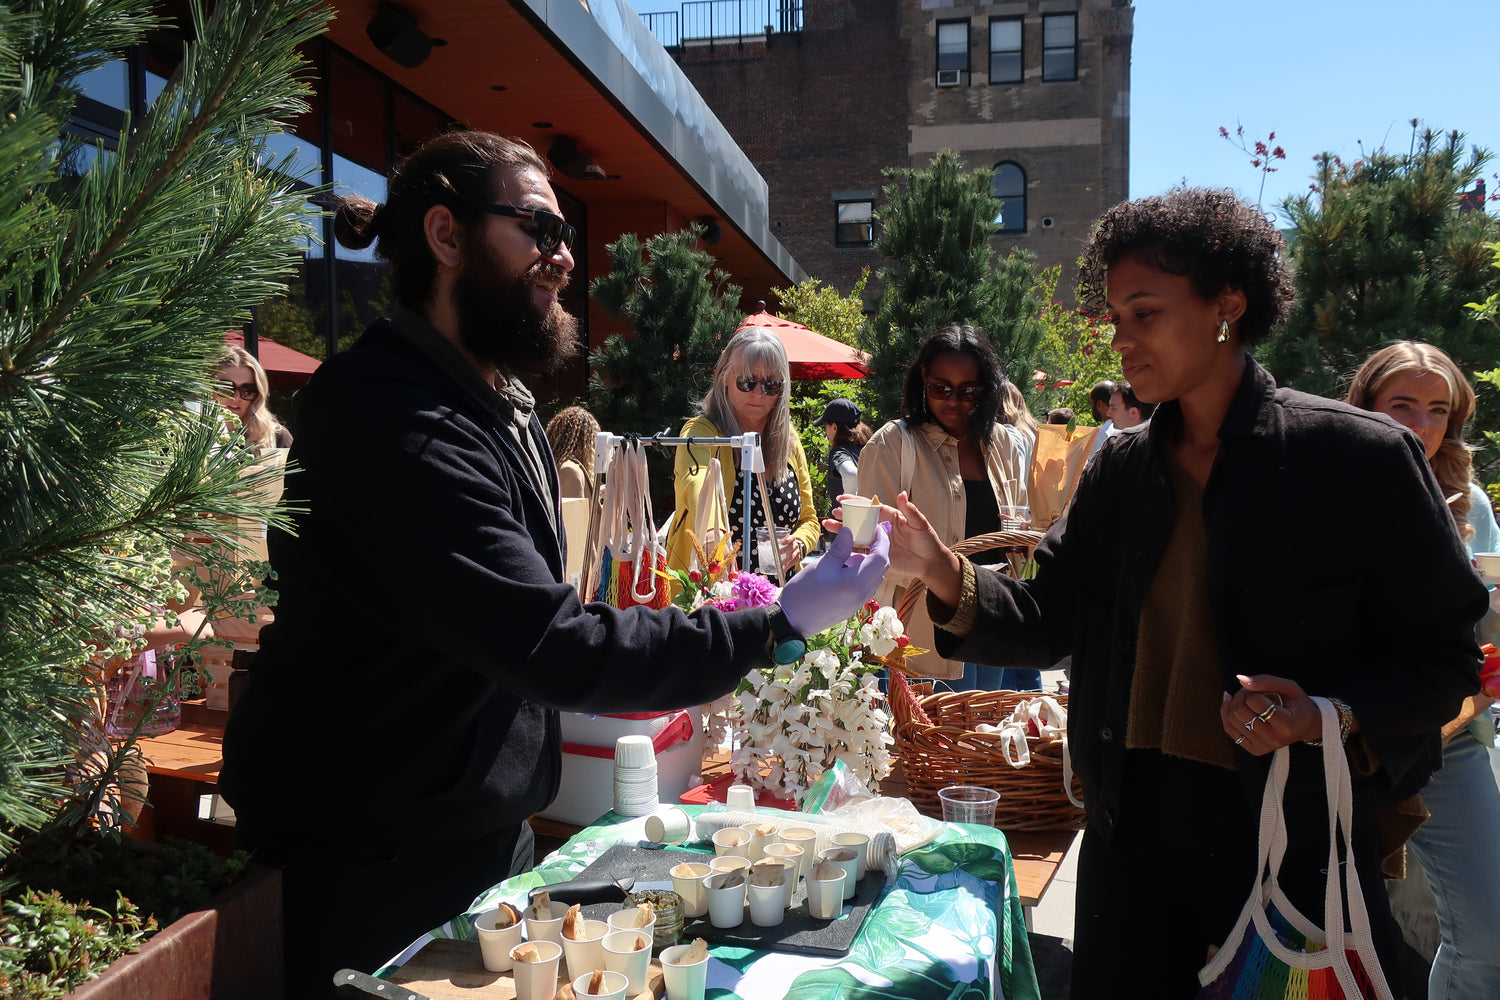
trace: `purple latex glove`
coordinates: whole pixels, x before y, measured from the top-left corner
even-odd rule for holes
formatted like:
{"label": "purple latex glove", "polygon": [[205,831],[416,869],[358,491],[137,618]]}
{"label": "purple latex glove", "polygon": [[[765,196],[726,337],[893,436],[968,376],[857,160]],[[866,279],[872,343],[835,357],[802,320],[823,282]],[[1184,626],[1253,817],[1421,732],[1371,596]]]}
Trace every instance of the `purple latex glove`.
{"label": "purple latex glove", "polygon": [[889,523],[882,523],[867,554],[853,553],[852,532],[846,527],[841,528],[824,556],[807,566],[787,583],[781,592],[780,603],[788,622],[803,636],[811,636],[846,620],[875,595],[889,566]]}

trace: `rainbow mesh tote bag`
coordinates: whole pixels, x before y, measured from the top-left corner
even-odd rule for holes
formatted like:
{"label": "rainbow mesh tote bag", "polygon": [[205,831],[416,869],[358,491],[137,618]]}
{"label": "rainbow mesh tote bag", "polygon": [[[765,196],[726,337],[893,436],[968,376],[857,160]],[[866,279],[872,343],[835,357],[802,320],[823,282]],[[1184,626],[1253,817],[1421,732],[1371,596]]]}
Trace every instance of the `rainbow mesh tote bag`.
{"label": "rainbow mesh tote bag", "polygon": [[[1394,1000],[1377,958],[1352,851],[1352,789],[1347,759],[1341,742],[1336,710],[1325,698],[1313,698],[1322,715],[1323,760],[1328,811],[1329,854],[1322,929],[1300,914],[1280,890],[1277,877],[1288,843],[1282,802],[1290,765],[1290,749],[1277,749],[1265,787],[1260,822],[1258,879],[1226,943],[1200,972],[1199,1000],[1274,1000],[1279,997],[1319,1000]],[[1341,839],[1348,864],[1340,864],[1337,851]],[[1344,900],[1348,899],[1348,934]]]}

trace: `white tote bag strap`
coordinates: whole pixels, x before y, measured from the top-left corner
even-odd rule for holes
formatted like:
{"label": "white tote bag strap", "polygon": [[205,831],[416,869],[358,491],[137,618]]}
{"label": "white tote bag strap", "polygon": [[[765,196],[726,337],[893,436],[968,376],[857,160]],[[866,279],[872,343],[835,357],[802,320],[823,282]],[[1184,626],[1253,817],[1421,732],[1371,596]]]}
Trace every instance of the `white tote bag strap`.
{"label": "white tote bag strap", "polygon": [[911,430],[904,419],[898,419],[897,424],[901,431],[901,468],[900,491],[908,493],[908,500],[912,499],[910,493],[914,475],[915,453]]}
{"label": "white tote bag strap", "polygon": [[631,520],[634,555],[634,567],[631,578],[631,596],[637,604],[650,604],[656,596],[655,562],[657,553],[656,530],[650,497],[648,469],[645,446],[637,440],[631,447],[630,462],[636,492],[630,503],[629,512]]}
{"label": "white tote bag strap", "polygon": [[[718,457],[711,457],[707,463],[705,480],[699,492],[693,528],[695,538],[710,560],[714,555],[714,547],[728,532],[728,508],[722,476],[722,465]],[[696,565],[697,558],[695,552],[690,559],[691,564]],[[709,532],[717,532],[713,537]],[[697,567],[704,570],[708,567]]]}
{"label": "white tote bag strap", "polygon": [[585,555],[582,597],[585,603],[592,600],[600,581],[601,564],[604,548],[612,545],[611,538],[614,516],[614,503],[621,486],[615,479],[621,478],[618,446],[611,444],[597,479],[596,494],[602,494],[602,502],[595,502],[590,512],[590,527]]}

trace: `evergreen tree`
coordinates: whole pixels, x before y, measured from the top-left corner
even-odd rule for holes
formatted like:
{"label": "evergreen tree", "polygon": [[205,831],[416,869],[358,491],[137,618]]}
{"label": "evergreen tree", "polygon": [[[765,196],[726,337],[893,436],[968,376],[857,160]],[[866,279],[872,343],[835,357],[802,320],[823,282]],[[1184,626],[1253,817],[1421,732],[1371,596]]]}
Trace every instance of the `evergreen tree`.
{"label": "evergreen tree", "polygon": [[[1279,382],[1322,395],[1341,396],[1350,377],[1368,355],[1395,340],[1422,340],[1444,349],[1466,373],[1492,366],[1500,351],[1493,326],[1479,321],[1465,303],[1483,300],[1500,287],[1500,273],[1491,268],[1485,243],[1496,239],[1500,224],[1484,211],[1461,211],[1460,193],[1477,179],[1490,154],[1477,148],[1466,153],[1462,134],[1420,129],[1414,120],[1412,143],[1405,153],[1380,149],[1350,166],[1330,154],[1321,154],[1310,192],[1285,202],[1282,209],[1291,224],[1290,252],[1295,271],[1296,303],[1292,313],[1263,349],[1262,358]],[[1481,415],[1481,426],[1494,426],[1494,411]]]}
{"label": "evergreen tree", "polygon": [[1046,302],[1032,254],[1018,250],[998,260],[986,239],[995,229],[999,203],[989,192],[994,171],[984,168],[968,172],[956,152],[940,151],[927,169],[889,168],[883,173],[894,181],[884,189],[885,206],[876,212],[881,228],[875,247],[891,263],[878,274],[885,289],[875,319],[861,334],[859,346],[871,356],[867,389],[879,404],[878,420],[899,416],[904,373],[924,339],[947,324],[971,324],[983,330],[995,346],[1008,376],[1020,386],[1029,386],[1033,360],[1046,330],[1038,317]]}
{"label": "evergreen tree", "polygon": [[296,47],[320,31],[328,15],[312,0],[216,4],[211,18],[195,2],[182,63],[142,120],[126,122],[115,152],[64,135],[80,75],[116,59],[158,25],[152,0],[58,0],[0,6],[0,257],[0,585],[0,850],[45,824],[86,824],[114,760],[99,761],[82,752],[98,690],[97,657],[131,652],[131,626],[168,591],[172,550],[192,537],[235,548],[234,517],[264,518],[271,512],[253,494],[264,478],[241,478],[249,458],[224,438],[220,417],[205,405],[226,328],[242,323],[300,257],[297,241],[306,234],[301,197],[263,161],[266,139],[304,108]]}
{"label": "evergreen tree", "polygon": [[612,335],[590,354],[590,407],[603,429],[616,433],[652,434],[665,429],[674,435],[705,393],[721,350],[744,317],[736,307],[742,291],[714,267],[715,259],[695,246],[702,230],[695,228],[652,236],[643,244],[635,234],[625,234],[607,247],[612,259],[611,272],[591,282],[590,295],[613,316],[629,321],[634,336]]}

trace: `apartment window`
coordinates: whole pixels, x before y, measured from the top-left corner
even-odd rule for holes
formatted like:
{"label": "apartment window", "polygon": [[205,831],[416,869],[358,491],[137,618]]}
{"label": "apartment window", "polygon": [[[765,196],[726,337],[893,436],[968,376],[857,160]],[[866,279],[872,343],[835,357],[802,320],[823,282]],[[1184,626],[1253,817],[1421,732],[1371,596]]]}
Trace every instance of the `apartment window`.
{"label": "apartment window", "polygon": [[967,73],[970,69],[969,32],[969,21],[941,21],[937,25],[937,69],[939,73],[952,72]]}
{"label": "apartment window", "polygon": [[1026,174],[1020,166],[1012,162],[1003,162],[996,165],[991,187],[991,195],[1000,202],[994,222],[1000,232],[1026,232]]}
{"label": "apartment window", "polygon": [[1018,18],[994,18],[989,23],[990,36],[989,79],[990,85],[1023,83],[1022,40],[1022,20]]}
{"label": "apartment window", "polygon": [[1043,61],[1042,80],[1047,81],[1077,80],[1077,13],[1043,16]]}
{"label": "apartment window", "polygon": [[849,247],[868,246],[873,243],[873,200],[836,201],[836,218],[835,241],[836,245]]}

